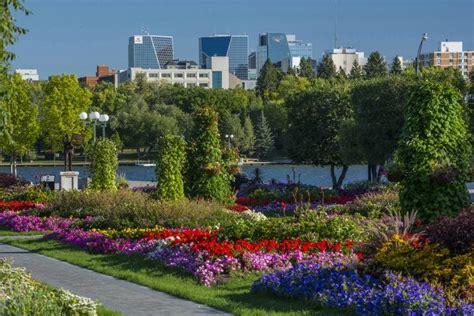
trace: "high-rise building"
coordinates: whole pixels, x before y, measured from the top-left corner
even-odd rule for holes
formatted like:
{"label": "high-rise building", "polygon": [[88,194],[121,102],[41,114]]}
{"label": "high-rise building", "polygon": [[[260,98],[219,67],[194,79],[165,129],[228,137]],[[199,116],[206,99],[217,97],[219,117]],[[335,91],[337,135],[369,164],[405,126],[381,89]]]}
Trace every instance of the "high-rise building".
{"label": "high-rise building", "polygon": [[146,35],[135,35],[130,37],[129,38],[128,54],[129,60],[129,68],[136,67],[147,69],[158,69],[162,68],[164,64],[174,59],[174,53],[173,38],[172,36]]}
{"label": "high-rise building", "polygon": [[339,48],[331,49],[325,51],[325,55],[329,55],[333,61],[336,67],[336,71],[342,68],[348,76],[351,72],[354,61],[357,60],[358,64],[362,67],[367,63],[367,59],[364,55],[364,52],[359,52],[355,49],[350,47],[343,47]]}
{"label": "high-rise building", "polygon": [[214,56],[221,56],[219,57],[227,56],[229,60],[229,71],[240,79],[245,80],[248,78],[248,72],[249,66],[248,61],[249,43],[249,39],[247,35],[213,35],[215,36],[201,37],[199,39],[199,62],[202,68],[209,68],[210,58]]}
{"label": "high-rise building", "polygon": [[440,43],[439,51],[432,52],[425,54],[420,55],[420,62],[424,67],[433,66],[445,68],[450,67],[458,69],[462,74],[465,79],[468,79],[470,72],[474,71],[474,51],[463,51],[463,41],[445,41]]}
{"label": "high-rise building", "polygon": [[257,61],[256,59],[257,72],[259,72],[268,58],[275,64],[281,64],[282,60],[286,58],[301,57],[312,58],[312,43],[305,43],[300,40],[295,40],[297,36],[283,33],[265,33],[259,35],[259,41],[257,51]]}

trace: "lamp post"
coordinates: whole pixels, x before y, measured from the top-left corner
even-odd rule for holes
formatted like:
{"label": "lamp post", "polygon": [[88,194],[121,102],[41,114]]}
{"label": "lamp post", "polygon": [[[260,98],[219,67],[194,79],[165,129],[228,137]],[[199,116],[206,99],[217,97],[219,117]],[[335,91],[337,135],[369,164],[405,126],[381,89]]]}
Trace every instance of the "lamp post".
{"label": "lamp post", "polygon": [[416,61],[415,66],[416,71],[416,75],[419,76],[419,68],[420,56],[422,48],[423,42],[427,40],[428,40],[428,35],[427,33],[423,33],[422,36],[419,46],[417,54],[415,61]]}
{"label": "lamp post", "polygon": [[232,134],[226,134],[225,137],[228,141],[228,146],[231,147],[231,139],[235,138],[234,137],[234,135]]}
{"label": "lamp post", "polygon": [[96,141],[97,135],[96,129],[97,125],[98,120],[101,124],[103,129],[103,138],[105,138],[105,128],[106,124],[110,117],[106,114],[101,114],[96,111],[92,111],[89,115],[85,112],[81,112],[79,116],[81,120],[87,124],[88,122],[86,121],[88,117],[92,121],[90,122],[93,126],[94,138],[94,142]]}

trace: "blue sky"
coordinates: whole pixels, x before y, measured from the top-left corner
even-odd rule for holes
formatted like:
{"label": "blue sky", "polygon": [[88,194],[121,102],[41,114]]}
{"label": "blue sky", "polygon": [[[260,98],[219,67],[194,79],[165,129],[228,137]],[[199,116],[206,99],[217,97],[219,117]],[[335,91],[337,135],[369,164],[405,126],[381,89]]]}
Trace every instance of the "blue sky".
{"label": "blue sky", "polygon": [[429,40],[424,47],[424,51],[435,50],[440,40],[464,40],[464,49],[474,50],[474,0],[277,0],[78,0],[26,0],[26,6],[34,13],[26,17],[18,15],[18,23],[31,31],[22,37],[12,49],[18,56],[12,66],[16,68],[37,68],[43,80],[52,74],[71,73],[79,75],[93,75],[97,64],[107,64],[114,68],[123,69],[127,67],[127,54],[128,36],[139,34],[144,27],[152,34],[170,35],[174,37],[175,57],[198,60],[198,37],[214,34],[248,34],[250,39],[250,50],[256,49],[258,33],[275,31],[296,34],[298,39],[313,43],[313,57],[319,58],[324,50],[334,46],[334,24],[337,1],[337,20],[338,46],[352,46],[367,54],[378,49],[389,60],[397,54],[406,57],[413,57],[416,52],[421,33],[429,33]]}

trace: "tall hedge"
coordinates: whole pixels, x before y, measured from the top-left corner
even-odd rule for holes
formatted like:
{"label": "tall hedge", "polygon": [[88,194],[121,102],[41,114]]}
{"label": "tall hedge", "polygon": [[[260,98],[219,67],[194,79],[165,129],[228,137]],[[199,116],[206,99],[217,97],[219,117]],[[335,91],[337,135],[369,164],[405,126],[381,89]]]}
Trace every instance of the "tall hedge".
{"label": "tall hedge", "polygon": [[114,191],[117,189],[115,180],[117,168],[118,166],[117,151],[115,144],[109,139],[101,139],[94,142],[89,148],[88,153],[91,163],[89,168],[92,180],[88,188],[94,191]]}
{"label": "tall hedge", "polygon": [[207,107],[205,107],[196,111],[194,119],[194,128],[189,148],[187,169],[186,176],[186,189],[191,197],[222,201],[228,200],[231,194],[230,181],[222,156],[220,139],[218,129],[218,114],[213,110]]}
{"label": "tall hedge", "polygon": [[467,206],[469,202],[469,196],[465,185],[468,177],[471,153],[470,137],[466,123],[462,95],[448,83],[443,83],[432,81],[419,81],[410,88],[404,124],[395,159],[401,171],[402,176],[401,183],[400,200],[403,210],[407,211],[416,210],[421,218],[429,221],[441,215],[454,215],[462,208]]}
{"label": "tall hedge", "polygon": [[159,150],[156,162],[156,174],[158,181],[158,188],[156,193],[156,197],[161,200],[174,201],[184,198],[183,174],[183,167],[185,159],[185,142],[183,138],[175,135],[167,135],[159,141]]}

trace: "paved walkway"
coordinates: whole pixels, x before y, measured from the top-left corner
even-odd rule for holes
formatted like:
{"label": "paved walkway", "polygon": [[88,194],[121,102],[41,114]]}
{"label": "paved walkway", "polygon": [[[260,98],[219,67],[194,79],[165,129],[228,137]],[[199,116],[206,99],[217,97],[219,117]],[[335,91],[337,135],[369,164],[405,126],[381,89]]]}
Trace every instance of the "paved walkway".
{"label": "paved walkway", "polygon": [[23,267],[32,272],[33,277],[55,287],[67,289],[75,294],[95,299],[107,307],[120,311],[126,314],[135,316],[144,315],[229,315],[209,307],[188,301],[129,282],[124,281],[45,256],[8,245],[0,243],[0,257],[8,257],[13,258],[13,265]]}

